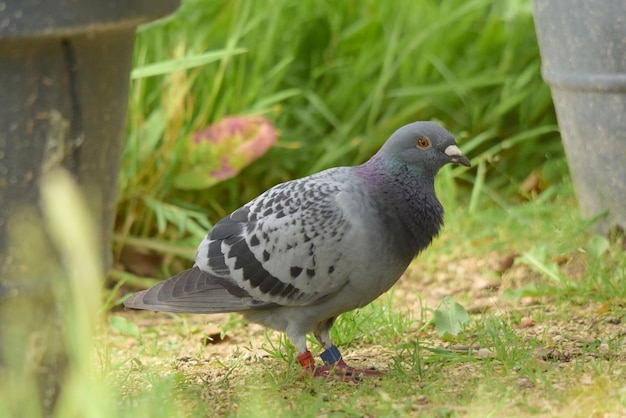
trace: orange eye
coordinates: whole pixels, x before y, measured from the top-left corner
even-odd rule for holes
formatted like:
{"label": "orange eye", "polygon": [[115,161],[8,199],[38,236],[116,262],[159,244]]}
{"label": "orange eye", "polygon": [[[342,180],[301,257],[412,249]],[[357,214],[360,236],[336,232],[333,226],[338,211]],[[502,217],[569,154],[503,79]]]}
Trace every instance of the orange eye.
{"label": "orange eye", "polygon": [[419,137],[417,141],[417,147],[424,149],[429,148],[431,145],[430,140],[426,137]]}

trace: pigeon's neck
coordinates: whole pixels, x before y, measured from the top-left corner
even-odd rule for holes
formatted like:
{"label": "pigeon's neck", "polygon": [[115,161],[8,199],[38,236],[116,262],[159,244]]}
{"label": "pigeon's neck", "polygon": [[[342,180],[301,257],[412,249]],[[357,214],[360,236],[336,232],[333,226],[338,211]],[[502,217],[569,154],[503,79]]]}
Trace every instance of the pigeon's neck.
{"label": "pigeon's neck", "polygon": [[367,184],[381,212],[383,220],[391,230],[398,246],[410,253],[412,258],[429,245],[432,240],[438,233],[443,221],[443,208],[436,196],[434,188],[434,174],[430,174],[404,164],[382,160],[373,159],[357,168],[359,174]]}

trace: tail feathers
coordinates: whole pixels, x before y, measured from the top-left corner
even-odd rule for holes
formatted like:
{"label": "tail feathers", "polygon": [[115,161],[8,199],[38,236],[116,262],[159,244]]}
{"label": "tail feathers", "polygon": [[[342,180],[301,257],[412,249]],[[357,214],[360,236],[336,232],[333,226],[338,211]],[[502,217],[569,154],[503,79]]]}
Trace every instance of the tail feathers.
{"label": "tail feathers", "polygon": [[193,267],[148,289],[132,295],[124,301],[124,306],[127,308],[180,313],[218,313],[235,312],[258,308],[270,307],[275,305],[253,299],[251,296],[234,295],[221,285],[213,282],[210,275],[201,271],[198,267]]}

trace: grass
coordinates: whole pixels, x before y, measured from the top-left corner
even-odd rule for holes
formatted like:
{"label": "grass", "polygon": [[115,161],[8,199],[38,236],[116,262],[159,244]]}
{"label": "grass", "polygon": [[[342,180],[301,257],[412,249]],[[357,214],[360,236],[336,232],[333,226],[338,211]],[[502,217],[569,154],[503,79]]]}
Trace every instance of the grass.
{"label": "grass", "polygon": [[[102,281],[87,218],[77,222],[82,206],[72,183],[62,176],[48,185],[51,195],[64,196],[65,208],[43,205],[56,240],[54,250],[65,256],[64,272],[72,286],[50,293],[51,302],[66,308],[59,343],[68,350],[68,371],[56,409],[50,415],[57,417],[350,416],[616,416],[626,415],[626,336],[622,330],[626,316],[626,256],[623,238],[591,235],[588,221],[579,220],[547,88],[539,77],[539,60],[528,0],[495,2],[483,0],[324,2],[275,0],[271,2],[186,0],[175,17],[144,26],[138,33],[114,244],[117,266],[101,296],[92,281]],[[364,308],[341,316],[332,335],[350,364],[386,369],[385,375],[355,384],[310,379],[300,372],[294,350],[284,336],[244,322],[238,315],[194,316],[125,312],[117,310],[124,294],[186,267],[199,240],[215,221],[275,183],[308,174],[333,165],[356,164],[370,156],[393,130],[408,121],[437,119],[453,131],[477,168],[447,167],[439,174],[436,187],[447,212],[444,232],[411,267],[392,292]],[[191,164],[187,151],[192,134],[229,115],[264,115],[280,132],[277,144],[238,175],[200,192],[176,188],[176,176]],[[43,416],[36,383],[18,362],[0,371],[0,416]],[[462,307],[448,312],[441,303],[447,295]],[[454,326],[445,328],[436,317],[446,314]],[[11,352],[31,353],[30,348],[11,345]],[[534,175],[536,184],[524,185]]]}

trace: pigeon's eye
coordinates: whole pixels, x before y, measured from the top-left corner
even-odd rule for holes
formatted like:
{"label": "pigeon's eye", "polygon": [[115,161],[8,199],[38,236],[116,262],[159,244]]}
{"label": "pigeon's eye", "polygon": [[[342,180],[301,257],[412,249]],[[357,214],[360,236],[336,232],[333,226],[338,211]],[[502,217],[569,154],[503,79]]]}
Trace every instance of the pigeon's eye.
{"label": "pigeon's eye", "polygon": [[417,141],[417,147],[424,149],[428,148],[432,145],[431,144],[430,140],[426,137],[419,137]]}

